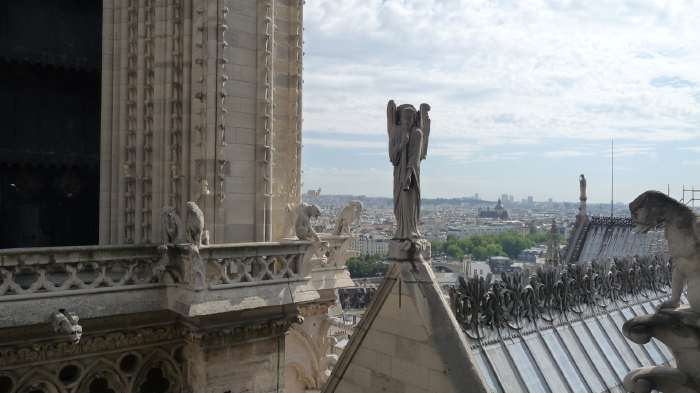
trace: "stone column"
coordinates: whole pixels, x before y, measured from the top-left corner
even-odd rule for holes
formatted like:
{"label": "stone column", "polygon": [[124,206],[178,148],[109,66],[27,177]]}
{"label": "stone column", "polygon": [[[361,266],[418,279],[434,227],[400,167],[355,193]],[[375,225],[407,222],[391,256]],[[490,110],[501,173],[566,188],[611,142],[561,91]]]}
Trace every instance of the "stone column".
{"label": "stone column", "polygon": [[285,341],[285,333],[291,324],[291,320],[264,321],[254,325],[201,330],[194,328],[185,342],[185,383],[190,392],[225,393],[241,393],[245,392],[268,393],[284,393]]}

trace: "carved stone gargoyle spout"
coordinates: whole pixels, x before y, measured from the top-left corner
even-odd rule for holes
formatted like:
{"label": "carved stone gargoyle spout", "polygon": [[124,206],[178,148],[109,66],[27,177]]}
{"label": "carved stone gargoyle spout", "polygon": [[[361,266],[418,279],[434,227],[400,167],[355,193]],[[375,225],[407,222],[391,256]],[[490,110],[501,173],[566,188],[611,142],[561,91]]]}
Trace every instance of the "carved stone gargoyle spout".
{"label": "carved stone gargoyle spout", "polygon": [[663,309],[654,314],[639,316],[629,320],[623,325],[623,333],[632,341],[639,344],[647,344],[653,336],[664,343],[672,352],[677,364],[677,369],[666,366],[654,366],[637,369],[628,374],[624,381],[624,386],[627,391],[635,393],[648,393],[655,390],[666,393],[681,393],[700,392],[700,330],[698,323],[700,319],[700,315],[685,307],[675,309]]}
{"label": "carved stone gargoyle spout", "polygon": [[79,318],[77,314],[72,312],[68,312],[62,309],[50,315],[50,322],[54,331],[54,332],[68,336],[73,343],[76,344],[80,341],[82,334],[82,326],[78,324]]}

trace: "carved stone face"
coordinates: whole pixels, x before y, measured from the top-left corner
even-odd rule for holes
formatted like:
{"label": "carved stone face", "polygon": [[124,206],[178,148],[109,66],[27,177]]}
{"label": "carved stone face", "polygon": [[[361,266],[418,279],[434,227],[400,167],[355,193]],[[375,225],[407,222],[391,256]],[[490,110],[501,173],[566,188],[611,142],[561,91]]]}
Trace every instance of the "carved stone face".
{"label": "carved stone face", "polygon": [[399,127],[405,131],[409,131],[412,127],[415,121],[415,111],[409,108],[405,108],[399,111]]}
{"label": "carved stone face", "polygon": [[169,222],[170,221],[171,221],[176,214],[175,208],[170,206],[169,206],[162,208],[162,216],[167,218]]}

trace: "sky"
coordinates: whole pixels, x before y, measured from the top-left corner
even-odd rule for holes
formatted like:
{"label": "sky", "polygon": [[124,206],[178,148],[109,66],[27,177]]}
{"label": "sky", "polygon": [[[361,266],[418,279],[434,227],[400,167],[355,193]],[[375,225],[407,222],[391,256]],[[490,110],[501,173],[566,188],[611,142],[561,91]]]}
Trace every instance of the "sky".
{"label": "sky", "polygon": [[682,185],[700,187],[700,1],[668,0],[307,0],[304,11],[303,176],[304,189],[321,188],[324,194],[391,196],[392,168],[387,156],[386,101],[415,104],[430,103],[432,122],[428,155],[421,165],[423,198],[473,196],[494,200],[505,192],[519,199],[532,195],[537,200],[574,201],[578,199],[578,175],[584,173],[588,180],[589,202],[609,202],[611,197],[611,137],[614,141],[614,201],[629,202],[646,189],[671,190],[671,195],[680,199]]}

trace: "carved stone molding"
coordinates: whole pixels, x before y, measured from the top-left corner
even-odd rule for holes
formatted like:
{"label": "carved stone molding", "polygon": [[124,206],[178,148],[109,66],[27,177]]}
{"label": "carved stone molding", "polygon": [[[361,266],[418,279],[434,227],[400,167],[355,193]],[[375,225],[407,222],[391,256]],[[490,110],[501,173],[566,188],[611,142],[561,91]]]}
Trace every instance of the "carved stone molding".
{"label": "carved stone molding", "polygon": [[184,337],[185,329],[174,325],[160,327],[150,327],[125,330],[100,334],[84,334],[79,343],[75,344],[63,340],[57,341],[55,340],[0,347],[0,369],[29,364],[37,364],[56,361],[66,358],[99,353],[103,352],[155,345],[178,340]]}
{"label": "carved stone molding", "polygon": [[300,323],[303,319],[296,315],[291,315],[286,318],[262,321],[238,326],[231,326],[207,328],[189,327],[185,339],[187,342],[196,344],[206,348],[226,346],[241,343],[258,339],[281,336],[288,332],[293,323]]}

